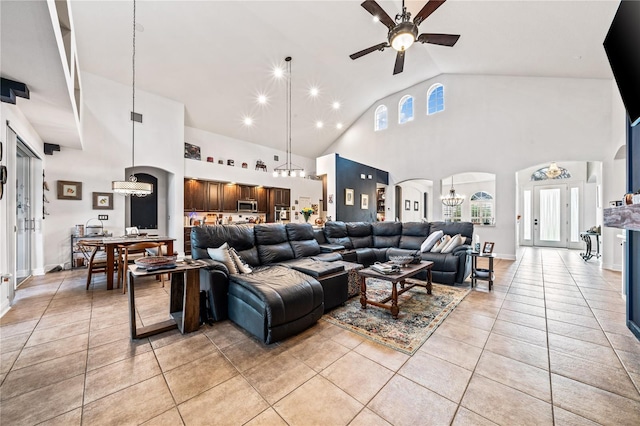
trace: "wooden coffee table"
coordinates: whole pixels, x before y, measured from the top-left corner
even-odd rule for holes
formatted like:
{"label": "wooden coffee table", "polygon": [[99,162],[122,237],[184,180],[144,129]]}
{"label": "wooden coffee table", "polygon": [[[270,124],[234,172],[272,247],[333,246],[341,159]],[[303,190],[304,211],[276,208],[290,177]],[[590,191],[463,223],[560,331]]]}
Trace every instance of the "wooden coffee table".
{"label": "wooden coffee table", "polygon": [[[427,294],[432,294],[432,276],[431,269],[433,266],[433,261],[422,261],[417,264],[410,264],[401,268],[400,272],[392,274],[384,274],[377,272],[369,267],[358,271],[361,281],[361,289],[360,300],[362,309],[366,309],[368,304],[390,310],[394,319],[397,319],[399,311],[398,300],[398,295],[402,294],[416,285],[424,286],[427,290]],[[366,292],[367,288],[366,281],[367,277],[376,278],[390,282],[392,287],[392,295],[380,301],[368,300]],[[405,280],[416,275],[423,270],[427,270],[427,281],[424,285],[416,283],[406,284]],[[396,286],[400,284],[400,291]],[[391,305],[386,304],[391,300]]]}

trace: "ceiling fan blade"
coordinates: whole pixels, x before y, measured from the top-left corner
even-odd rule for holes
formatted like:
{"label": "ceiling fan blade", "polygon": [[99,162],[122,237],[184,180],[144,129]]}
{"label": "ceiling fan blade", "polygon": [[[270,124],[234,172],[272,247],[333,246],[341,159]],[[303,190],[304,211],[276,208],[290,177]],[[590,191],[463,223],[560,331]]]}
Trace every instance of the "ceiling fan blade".
{"label": "ceiling fan blade", "polygon": [[397,54],[394,68],[393,75],[399,74],[399,73],[403,72],[405,53],[405,51],[398,51]]}
{"label": "ceiling fan blade", "polygon": [[414,24],[417,26],[429,16],[443,4],[447,0],[429,0],[418,13],[414,18]]}
{"label": "ceiling fan blade", "polygon": [[386,13],[376,1],[372,0],[365,0],[361,5],[362,7],[375,17],[376,17],[386,26],[390,29],[394,28],[396,24],[394,20]]}
{"label": "ceiling fan blade", "polygon": [[460,35],[442,34],[435,34],[423,33],[418,36],[417,41],[423,43],[435,44],[450,47],[454,46],[460,37]]}
{"label": "ceiling fan blade", "polygon": [[382,50],[388,46],[389,45],[385,42],[378,44],[363,50],[350,55],[350,58],[353,60],[357,59],[363,56],[373,52],[377,50]]}

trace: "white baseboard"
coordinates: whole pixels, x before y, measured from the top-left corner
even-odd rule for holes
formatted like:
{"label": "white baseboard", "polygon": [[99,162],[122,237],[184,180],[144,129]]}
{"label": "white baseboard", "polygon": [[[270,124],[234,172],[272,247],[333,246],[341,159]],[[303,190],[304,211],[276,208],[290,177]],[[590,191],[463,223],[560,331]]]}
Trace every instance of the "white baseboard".
{"label": "white baseboard", "polygon": [[605,269],[618,272],[622,272],[622,265],[618,264],[604,264],[603,263],[602,268]]}
{"label": "white baseboard", "polygon": [[40,276],[45,275],[45,269],[43,268],[37,268],[33,270],[32,274],[35,276]]}
{"label": "white baseboard", "polygon": [[11,307],[8,300],[4,300],[6,301],[3,301],[1,306],[0,307],[0,317],[1,317],[8,312],[11,308]]}
{"label": "white baseboard", "polygon": [[514,255],[506,254],[502,254],[496,253],[496,258],[500,259],[516,261],[516,256]]}

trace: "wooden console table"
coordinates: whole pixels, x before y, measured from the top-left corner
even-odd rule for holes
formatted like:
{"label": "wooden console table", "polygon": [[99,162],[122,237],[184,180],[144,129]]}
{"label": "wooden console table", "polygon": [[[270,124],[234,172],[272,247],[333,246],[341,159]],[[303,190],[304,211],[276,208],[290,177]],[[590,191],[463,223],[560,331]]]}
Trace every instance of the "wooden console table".
{"label": "wooden console table", "polygon": [[[128,296],[130,316],[131,339],[138,339],[143,338],[177,328],[184,334],[195,331],[199,328],[200,268],[205,265],[197,260],[190,263],[179,262],[175,268],[150,271],[138,269],[136,265],[129,265],[129,279]],[[171,273],[170,303],[169,310],[171,318],[162,322],[139,328],[136,325],[135,292],[134,277],[154,276],[160,273]]]}

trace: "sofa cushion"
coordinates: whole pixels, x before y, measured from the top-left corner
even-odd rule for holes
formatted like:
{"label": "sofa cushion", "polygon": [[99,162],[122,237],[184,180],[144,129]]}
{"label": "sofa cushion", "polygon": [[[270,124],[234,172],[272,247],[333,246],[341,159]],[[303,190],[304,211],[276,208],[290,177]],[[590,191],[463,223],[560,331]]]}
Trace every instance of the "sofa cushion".
{"label": "sofa cushion", "polygon": [[429,234],[430,225],[426,222],[408,222],[402,224],[402,233],[399,244],[399,248],[411,250],[419,250],[423,242]]}
{"label": "sofa cushion", "polygon": [[207,249],[210,259],[218,261],[224,264],[227,268],[230,274],[238,274],[238,269],[234,261],[229,252],[229,247],[226,242],[219,247],[215,248],[211,247]]}
{"label": "sofa cushion", "polygon": [[440,253],[446,246],[449,242],[451,240],[451,236],[447,235],[444,235],[434,246],[431,250],[432,253]]}
{"label": "sofa cushion", "polygon": [[254,227],[250,225],[221,225],[216,226],[202,226],[192,227],[191,234],[192,257],[195,259],[204,259],[209,258],[206,248],[215,247],[219,247],[226,242],[239,252],[251,249],[255,246],[254,231]]}
{"label": "sofa cushion", "polygon": [[398,222],[376,222],[372,224],[373,242],[373,247],[379,248],[388,247],[398,247],[402,231],[402,223]]}
{"label": "sofa cushion", "polygon": [[431,232],[439,230],[442,230],[444,234],[448,235],[453,236],[457,234],[461,234],[465,239],[464,244],[471,244],[473,236],[473,223],[469,222],[431,222]]}
{"label": "sofa cushion", "polygon": [[315,240],[313,229],[311,225],[307,223],[287,223],[285,226],[290,244],[293,250],[295,258],[307,257],[316,255],[320,253],[321,249],[316,239]]}
{"label": "sofa cushion", "polygon": [[362,237],[350,237],[351,242],[354,249],[371,247],[373,245],[371,236],[364,236]]}
{"label": "sofa cushion", "polygon": [[440,230],[432,233],[426,238],[422,244],[420,249],[422,252],[426,252],[430,251],[433,247],[443,236],[444,235],[442,230]]}
{"label": "sofa cushion", "polygon": [[343,221],[330,221],[325,223],[324,232],[327,242],[331,244],[343,245],[345,249],[353,249],[352,243],[348,236],[346,225]]}
{"label": "sofa cushion", "polygon": [[262,264],[269,264],[289,260],[294,258],[294,252],[289,242],[285,225],[281,224],[259,224],[254,226],[255,237],[259,258]]}
{"label": "sofa cushion", "polygon": [[250,273],[253,271],[252,270],[248,264],[241,258],[237,251],[233,248],[229,248],[229,253],[234,262],[237,269],[238,273]]}
{"label": "sofa cushion", "polygon": [[372,233],[371,224],[366,222],[347,222],[346,225],[347,233],[349,237],[363,237],[370,236]]}
{"label": "sofa cushion", "polygon": [[460,234],[456,234],[447,244],[446,246],[442,248],[441,252],[444,253],[449,253],[453,252],[454,249],[462,245],[463,245],[464,238]]}

